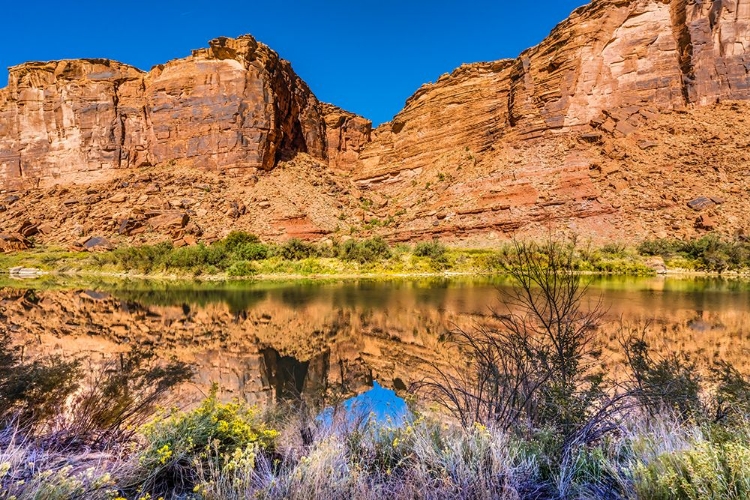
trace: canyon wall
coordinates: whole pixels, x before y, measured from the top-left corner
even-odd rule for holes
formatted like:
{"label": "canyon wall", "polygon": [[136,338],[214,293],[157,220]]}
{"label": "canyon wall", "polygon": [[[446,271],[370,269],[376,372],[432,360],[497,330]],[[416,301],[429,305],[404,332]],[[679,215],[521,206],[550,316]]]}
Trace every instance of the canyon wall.
{"label": "canyon wall", "polygon": [[9,86],[0,92],[0,181],[6,186],[40,183],[86,183],[110,178],[114,169],[146,166],[174,162],[209,169],[272,169],[279,160],[303,152],[321,160],[326,159],[326,128],[321,106],[308,87],[276,53],[247,35],[236,39],[220,38],[209,42],[209,48],[197,50],[189,57],[157,66],[147,73],[126,65],[107,60],[79,60],[24,64],[10,69]]}
{"label": "canyon wall", "polygon": [[[189,216],[219,236],[231,227],[249,228],[272,240],[297,235],[318,240],[332,233],[380,234],[392,240],[443,238],[485,244],[514,235],[537,237],[553,228],[585,234],[595,240],[632,240],[671,235],[690,238],[708,230],[730,235],[750,232],[742,214],[750,209],[745,136],[750,130],[744,118],[750,91],[750,0],[593,0],[557,26],[544,41],[513,59],[467,64],[419,89],[392,121],[373,130],[368,120],[318,100],[285,60],[250,36],[216,39],[186,58],[155,67],[147,73],[109,60],[81,60],[26,64],[11,68],[8,88],[0,90],[0,187],[15,191],[0,209],[0,231],[8,232],[46,201],[65,205],[60,215],[32,215],[56,228],[68,224],[56,243],[87,235],[85,220],[94,210],[114,228],[122,218],[137,218],[145,210],[184,208],[172,199],[153,200],[158,190],[131,194],[133,167],[155,166],[176,177],[170,183],[186,178],[186,170],[239,175],[226,221],[203,217],[197,208]],[[49,190],[52,186],[90,183],[109,180],[111,190],[122,190],[117,212],[100,200],[79,203],[91,194]],[[261,191],[275,177],[292,179],[279,193]],[[698,196],[714,200],[697,212],[687,204]],[[290,163],[302,177],[283,173]],[[303,191],[306,199],[288,199]],[[193,196],[182,188],[174,195]]]}
{"label": "canyon wall", "polygon": [[[626,0],[593,0],[556,27],[543,42],[511,60],[465,65],[416,91],[393,121],[378,127],[362,153],[353,177],[358,187],[389,198],[402,215],[392,237],[403,240],[439,236],[465,238],[494,232],[501,238],[519,232],[537,236],[549,230],[550,223],[602,239],[615,238],[632,239],[634,229],[645,236],[654,234],[655,224],[638,225],[639,221],[654,218],[654,203],[662,198],[661,180],[678,183],[690,178],[692,182],[660,204],[657,213],[674,208],[679,212],[691,198],[710,191],[733,204],[733,214],[739,213],[737,192],[744,192],[745,186],[706,182],[718,170],[730,170],[740,178],[748,163],[740,153],[734,162],[716,165],[714,155],[724,147],[743,147],[717,137],[700,170],[691,156],[689,164],[673,153],[703,145],[705,139],[695,130],[674,131],[682,113],[690,110],[699,126],[716,123],[713,107],[718,101],[750,99],[750,1]],[[695,221],[688,210],[675,218],[687,217],[676,231],[692,234]],[[725,128],[744,129],[744,119],[723,115]],[[649,200],[647,214],[638,214],[645,200],[622,200],[627,191]],[[649,185],[639,187],[643,175],[653,177]],[[656,233],[670,232],[671,225],[656,228]],[[671,152],[657,147],[671,141]],[[651,154],[641,162],[647,148]]]}

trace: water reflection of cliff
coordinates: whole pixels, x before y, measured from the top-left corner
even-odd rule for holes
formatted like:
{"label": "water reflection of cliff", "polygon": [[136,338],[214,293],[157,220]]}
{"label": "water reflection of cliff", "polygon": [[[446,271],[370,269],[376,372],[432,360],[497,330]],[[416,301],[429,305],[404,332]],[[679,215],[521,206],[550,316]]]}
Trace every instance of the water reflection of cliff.
{"label": "water reflection of cliff", "polygon": [[[196,366],[195,384],[181,390],[188,401],[198,397],[214,381],[219,383],[226,397],[238,396],[251,401],[266,401],[296,393],[321,393],[335,389],[350,395],[368,388],[374,378],[386,386],[401,390],[424,375],[431,361],[457,367],[457,359],[446,351],[443,341],[447,330],[456,327],[469,328],[491,321],[491,309],[500,309],[498,283],[431,280],[419,281],[265,285],[261,284],[236,285],[234,289],[200,285],[174,286],[157,289],[123,285],[87,290],[59,290],[37,291],[7,288],[0,291],[1,323],[33,352],[89,355],[94,362],[128,349],[134,343],[153,347],[163,356],[173,356]],[[750,318],[750,292],[744,283],[647,280],[636,281],[606,280],[593,284],[591,296],[601,297],[608,308],[607,322],[602,329],[608,363],[614,366],[620,357],[615,334],[620,320],[631,324],[651,321],[649,339],[660,349],[683,349],[706,356],[729,360],[749,372],[750,333],[745,326]]]}

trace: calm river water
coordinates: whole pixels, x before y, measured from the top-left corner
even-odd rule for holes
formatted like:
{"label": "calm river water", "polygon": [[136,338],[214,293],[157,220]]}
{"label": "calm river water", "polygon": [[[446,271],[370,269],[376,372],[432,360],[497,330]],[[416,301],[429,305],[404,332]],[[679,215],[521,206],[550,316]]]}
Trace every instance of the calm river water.
{"label": "calm river water", "polygon": [[[339,391],[346,395],[364,392],[376,381],[385,387],[400,390],[423,377],[432,363],[457,367],[460,361],[444,347],[445,333],[454,328],[472,328],[492,322],[492,310],[503,310],[502,298],[509,285],[501,279],[430,279],[384,281],[296,282],[159,283],[130,281],[110,282],[6,282],[0,293],[0,322],[33,354],[81,355],[96,363],[118,355],[137,344],[153,348],[163,357],[174,357],[195,366],[195,380],[179,391],[185,404],[199,399],[212,382],[218,382],[224,397],[240,397],[250,401],[270,401],[288,394]],[[705,361],[715,358],[729,360],[742,370],[750,373],[750,283],[743,280],[671,278],[595,278],[590,285],[586,301],[592,304],[601,299],[607,311],[599,332],[605,345],[604,366],[614,374],[622,353],[617,342],[622,326],[647,329],[647,340],[660,351],[685,350]]]}

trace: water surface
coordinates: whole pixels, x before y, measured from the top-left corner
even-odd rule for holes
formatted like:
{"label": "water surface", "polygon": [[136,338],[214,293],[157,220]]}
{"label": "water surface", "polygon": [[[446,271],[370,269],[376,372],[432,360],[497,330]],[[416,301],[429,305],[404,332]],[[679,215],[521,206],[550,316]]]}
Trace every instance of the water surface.
{"label": "water surface", "polygon": [[[139,345],[152,347],[163,357],[174,357],[195,366],[195,382],[179,390],[185,402],[197,401],[213,381],[219,383],[224,397],[240,397],[250,401],[270,401],[280,397],[323,394],[345,397],[369,389],[375,381],[400,392],[429,373],[431,363],[454,367],[462,363],[445,346],[446,332],[456,328],[470,329],[493,322],[492,311],[504,311],[503,298],[511,285],[504,279],[463,279],[384,280],[380,281],[240,282],[215,283],[122,281],[106,282],[14,282],[0,290],[1,323],[33,352],[85,356],[95,363]],[[621,325],[640,328],[648,324],[647,338],[659,351],[685,350],[705,360],[725,359],[750,373],[750,332],[746,329],[750,315],[750,282],[699,278],[595,278],[590,284],[584,304],[592,306],[600,301],[606,311],[600,334],[605,345],[604,366],[614,372],[622,356],[618,341]]]}

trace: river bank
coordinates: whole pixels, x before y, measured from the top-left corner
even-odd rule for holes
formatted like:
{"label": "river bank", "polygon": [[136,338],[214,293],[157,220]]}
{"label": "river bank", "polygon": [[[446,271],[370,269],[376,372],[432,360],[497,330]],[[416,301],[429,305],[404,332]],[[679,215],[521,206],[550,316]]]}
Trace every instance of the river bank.
{"label": "river bank", "polygon": [[[247,233],[235,232],[214,244],[176,247],[169,243],[120,248],[95,252],[43,247],[9,253],[0,254],[0,269],[12,270],[16,276],[42,274],[96,278],[221,281],[236,279],[268,281],[312,279],[389,279],[503,275],[518,249],[512,241],[491,249],[450,247],[438,241],[392,245],[379,238],[319,244],[292,240],[283,244],[268,244]],[[569,266],[580,274],[642,276],[663,275],[747,277],[750,266],[750,246],[745,242],[727,242],[711,236],[699,240],[684,242],[673,240],[648,241],[632,247],[615,244],[598,247],[572,242],[567,242]]]}

